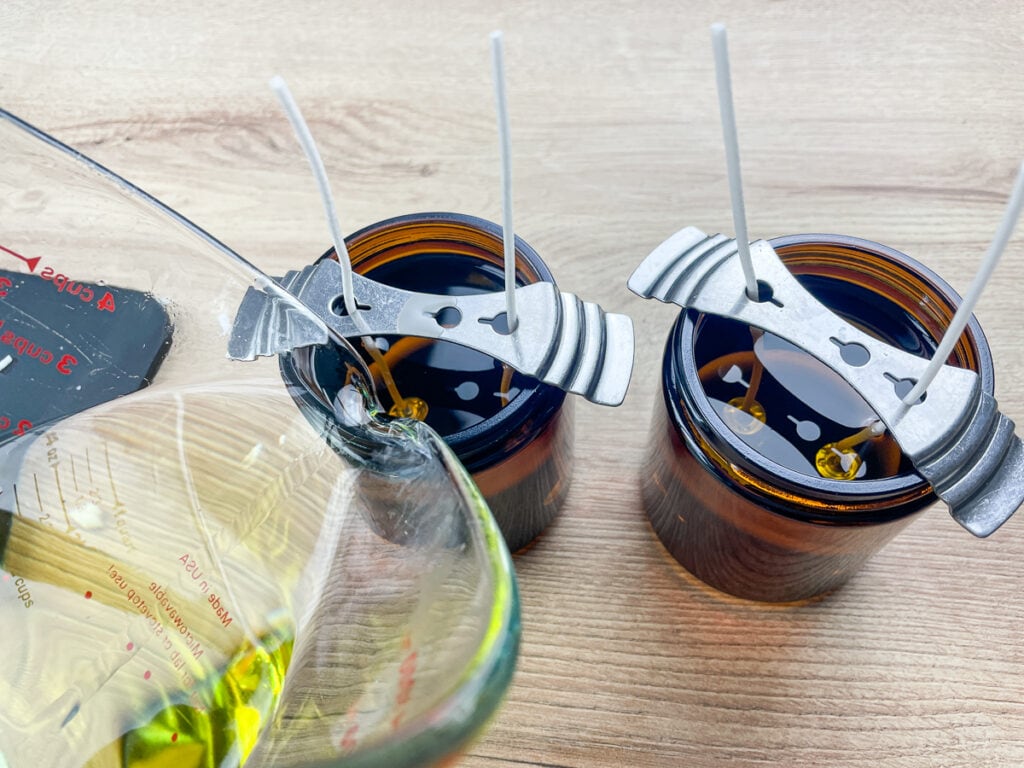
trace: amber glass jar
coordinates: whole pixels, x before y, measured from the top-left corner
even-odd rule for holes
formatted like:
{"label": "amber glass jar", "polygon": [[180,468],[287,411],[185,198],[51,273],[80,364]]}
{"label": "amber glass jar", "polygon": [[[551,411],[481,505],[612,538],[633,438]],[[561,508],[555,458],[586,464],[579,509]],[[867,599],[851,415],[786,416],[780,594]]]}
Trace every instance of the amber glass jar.
{"label": "amber glass jar", "polygon": [[[551,522],[563,502],[571,480],[573,433],[571,402],[562,390],[513,371],[485,354],[449,342],[407,337],[377,337],[352,341],[369,368],[383,408],[395,416],[410,415],[425,421],[445,439],[475,480],[513,552],[529,543]],[[502,230],[495,224],[475,217],[449,213],[425,213],[397,217],[371,225],[345,239],[354,271],[382,283],[406,290],[449,295],[502,291],[504,286]],[[293,387],[301,407],[325,413],[324,395],[332,399],[345,380],[345,355],[331,346],[306,348],[281,359],[284,373],[293,383],[311,374],[317,387]],[[528,244],[516,237],[517,285],[555,280],[545,264]],[[322,257],[336,259],[333,249]],[[400,538],[396,529],[388,534]]]}
{"label": "amber glass jar", "polygon": [[[936,498],[888,434],[858,441],[853,438],[872,417],[867,405],[852,389],[807,354],[791,349],[769,369],[758,356],[760,332],[736,321],[683,310],[672,328],[666,347],[662,380],[664,406],[655,407],[653,437],[642,482],[644,505],[655,531],[673,556],[696,577],[724,592],[759,601],[784,602],[809,598],[839,587],[873,554]],[[914,354],[929,358],[961,299],[943,280],[908,256],[873,242],[835,235],[799,235],[770,241],[791,272],[817,299],[863,331]],[[977,371],[987,392],[993,392],[992,356],[978,322],[973,318],[948,363]],[[857,444],[847,452],[851,479],[824,472],[816,462],[844,440]],[[828,388],[830,406],[823,408],[819,397],[813,408],[793,391],[792,383]],[[740,411],[744,401],[762,410],[756,419]]]}

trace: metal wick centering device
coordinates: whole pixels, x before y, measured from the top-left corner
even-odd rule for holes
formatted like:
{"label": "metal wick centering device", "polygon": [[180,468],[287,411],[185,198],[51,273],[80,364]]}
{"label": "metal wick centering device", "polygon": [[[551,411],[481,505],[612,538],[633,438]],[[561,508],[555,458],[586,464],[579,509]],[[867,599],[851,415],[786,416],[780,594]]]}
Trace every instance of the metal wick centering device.
{"label": "metal wick centering device", "polygon": [[719,234],[711,236],[690,226],[669,237],[644,260],[629,279],[628,286],[635,294],[745,323],[775,335],[806,352],[841,376],[870,406],[920,474],[947,504],[955,521],[980,538],[991,534],[1024,503],[1024,449],[1011,421],[999,412],[996,400],[982,389],[977,373],[945,364],[917,402],[906,404],[903,399],[924,373],[929,361],[896,348],[859,330],[823,305],[795,279],[766,240],[751,242],[750,253],[758,278],[759,295],[755,300],[747,297],[737,241]]}
{"label": "metal wick centering device", "polygon": [[[458,296],[426,294],[393,288],[357,274],[352,275],[360,306],[359,320],[336,311],[340,304],[341,267],[336,261],[327,259],[298,271],[291,271],[276,281],[311,309],[333,331],[346,338],[374,335],[401,335],[448,341],[483,352],[522,373],[599,404],[614,406],[623,402],[631,375],[634,352],[633,326],[629,316],[604,312],[598,305],[582,300],[543,281],[515,289],[519,314],[517,326],[511,330],[507,327],[505,294],[500,292]],[[327,330],[264,292],[249,288],[239,309],[228,346],[229,357],[238,360],[249,360],[328,342]]]}

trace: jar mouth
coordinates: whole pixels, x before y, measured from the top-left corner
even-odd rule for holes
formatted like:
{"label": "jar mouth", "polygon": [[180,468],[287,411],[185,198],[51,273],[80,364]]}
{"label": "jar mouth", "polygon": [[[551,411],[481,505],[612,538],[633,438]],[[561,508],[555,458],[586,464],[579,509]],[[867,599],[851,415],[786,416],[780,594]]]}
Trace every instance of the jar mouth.
{"label": "jar mouth", "polygon": [[[502,229],[492,222],[464,214],[431,212],[398,216],[369,225],[346,238],[346,247],[355,272],[393,287],[434,293],[463,294],[502,290],[504,261]],[[398,360],[417,360],[415,374],[421,388],[439,387],[438,381],[453,371],[447,367],[430,367],[466,365],[474,380],[462,383],[470,388],[471,398],[484,409],[465,414],[453,405],[447,418],[438,418],[433,426],[470,472],[481,470],[530,441],[564,403],[564,391],[516,372],[500,385],[483,366],[496,363],[492,358],[446,341],[423,340],[422,344],[407,337],[382,337],[371,342],[399,354],[398,342],[406,344]],[[542,281],[554,283],[553,275],[532,247],[517,236],[515,240],[517,286]],[[330,363],[333,345],[295,351],[297,359],[287,361],[294,374],[295,367],[314,372]],[[508,383],[508,399],[496,407],[498,393]],[[367,353],[361,352],[362,361],[378,372]],[[333,248],[320,257],[338,259]],[[394,376],[396,388],[401,387],[401,371]],[[378,392],[388,394],[388,389],[378,382]],[[412,389],[403,396],[417,396]],[[331,385],[324,388],[329,396]]]}
{"label": "jar mouth", "polygon": [[[794,516],[802,516],[801,506],[816,518],[832,514],[850,523],[856,519],[857,510],[876,511],[893,503],[913,502],[914,510],[934,499],[930,486],[898,452],[899,463],[884,476],[858,479],[835,479],[798,470],[799,462],[787,465],[755,449],[725,422],[721,401],[713,403],[701,380],[702,360],[698,359],[698,347],[719,342],[722,323],[738,323],[692,311],[681,312],[669,337],[664,374],[666,402],[677,428],[685,424],[697,434],[702,463],[720,477],[737,472],[746,491]],[[944,280],[915,260],[891,248],[859,238],[835,235],[810,234],[775,238],[769,242],[792,273],[822,303],[864,331],[919,356],[930,357],[961,299]],[[984,390],[992,393],[994,382],[991,354],[980,326],[974,317],[951,355],[949,363],[978,372]]]}
{"label": "jar mouth", "polygon": [[[504,268],[503,229],[495,223],[472,215],[443,212],[425,212],[400,215],[371,224],[346,237],[345,242],[353,268],[358,273],[366,276],[388,263],[413,255],[425,253],[439,253],[465,255]],[[515,250],[517,286],[536,282],[555,282],[553,275],[538,254],[527,242],[517,235],[515,239]],[[321,257],[337,259],[332,247]]]}

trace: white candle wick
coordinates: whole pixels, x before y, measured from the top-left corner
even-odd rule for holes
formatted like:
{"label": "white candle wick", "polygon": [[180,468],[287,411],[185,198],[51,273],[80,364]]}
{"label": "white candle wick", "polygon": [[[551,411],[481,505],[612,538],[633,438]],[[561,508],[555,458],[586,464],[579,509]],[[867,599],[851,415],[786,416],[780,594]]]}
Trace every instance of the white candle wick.
{"label": "white candle wick", "polygon": [[324,165],[307,124],[284,79],[280,76],[274,76],[270,81],[270,86],[276,94],[286,114],[313,172],[328,222],[331,238],[342,272],[342,297],[345,309],[359,328],[368,333],[368,326],[360,314],[354,291],[351,262],[338,222],[336,210]]}
{"label": "white candle wick", "polygon": [[976,305],[1009,241],[1024,206],[1024,162],[1022,162],[999,226],[967,293],[955,314],[925,372],[903,399],[903,403],[908,406],[916,404],[945,363],[970,319]]}
{"label": "white candle wick", "polygon": [[747,298],[757,301],[759,292],[750,254],[741,176],[738,139],[733,102],[726,29],[722,23],[716,23],[711,26],[718,96],[726,158],[735,233],[745,282]]}
{"label": "white candle wick", "polygon": [[512,207],[511,162],[510,135],[505,83],[503,53],[503,35],[501,31],[493,31],[490,36],[492,60],[492,70],[496,103],[501,160],[501,185],[505,291],[508,331],[513,332],[517,328],[518,322],[515,293],[516,284],[515,241]]}

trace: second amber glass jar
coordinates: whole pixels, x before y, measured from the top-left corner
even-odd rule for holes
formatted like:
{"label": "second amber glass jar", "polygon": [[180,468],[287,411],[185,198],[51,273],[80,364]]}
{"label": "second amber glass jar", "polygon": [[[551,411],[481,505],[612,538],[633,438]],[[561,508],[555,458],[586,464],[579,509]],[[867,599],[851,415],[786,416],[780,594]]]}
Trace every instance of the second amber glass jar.
{"label": "second amber glass jar", "polygon": [[[855,392],[803,352],[785,351],[793,371],[777,380],[753,351],[759,332],[735,321],[683,310],[673,327],[666,346],[662,378],[663,404],[655,407],[653,438],[642,479],[645,509],[665,547],[694,575],[717,589],[745,598],[776,602],[806,599],[838,587],[936,497],[887,435],[858,444],[858,460],[865,458],[857,480],[823,476],[814,463],[819,450],[859,431],[851,417],[867,406]],[[874,242],[834,235],[800,235],[770,241],[785,264],[817,299],[860,329],[909,352],[930,358],[960,299],[944,281],[908,256]],[[993,391],[992,357],[980,327],[973,318],[948,362],[977,371],[987,392]],[[814,381],[834,394],[834,408],[826,415],[811,407],[786,386],[790,382]],[[737,403],[752,386],[764,411],[764,422],[740,415],[727,402]]]}

